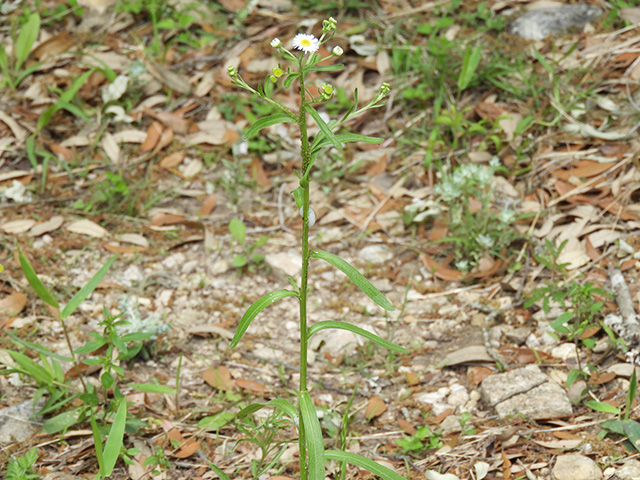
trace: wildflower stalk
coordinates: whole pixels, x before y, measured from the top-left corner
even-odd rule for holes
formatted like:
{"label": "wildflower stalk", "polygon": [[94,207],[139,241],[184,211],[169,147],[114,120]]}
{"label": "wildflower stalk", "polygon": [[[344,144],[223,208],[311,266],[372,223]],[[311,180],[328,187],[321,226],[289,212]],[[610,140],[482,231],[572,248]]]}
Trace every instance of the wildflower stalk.
{"label": "wildflower stalk", "polygon": [[[310,187],[308,177],[306,173],[311,164],[311,156],[306,124],[305,95],[304,75],[300,75],[300,109],[298,121],[301,138],[301,150],[302,162],[301,166],[302,178],[300,182],[302,189],[302,204],[303,228],[301,241],[302,255],[302,264],[301,281],[299,297],[300,317],[300,369],[299,392],[307,392],[307,352],[308,348],[307,337],[307,300],[309,256],[309,201]],[[301,475],[301,480],[307,480],[308,472],[306,454],[306,444],[305,431],[302,418],[301,406],[299,404],[298,411],[300,420],[299,437],[299,451]],[[300,60],[300,71],[303,71],[301,56]]]}
{"label": "wildflower stalk", "polygon": [[[298,428],[300,479],[304,480],[324,478],[324,459],[339,459],[366,468],[387,480],[403,479],[398,474],[367,459],[347,452],[335,451],[324,451],[321,429],[315,407],[308,393],[307,376],[308,339],[318,331],[328,328],[338,328],[352,331],[384,347],[400,353],[408,353],[408,351],[346,322],[316,322],[313,326],[308,326],[307,307],[309,264],[312,257],[324,260],[343,272],[367,295],[378,305],[387,310],[394,310],[393,305],[367,280],[356,269],[335,255],[319,250],[310,251],[309,232],[315,221],[315,214],[310,206],[310,182],[312,165],[323,147],[332,145],[340,149],[347,142],[362,141],[370,143],[380,143],[383,139],[354,134],[335,135],[332,131],[337,129],[348,119],[369,109],[382,106],[384,97],[389,93],[389,86],[384,82],[374,99],[358,110],[356,104],[339,121],[326,123],[312,105],[331,100],[334,93],[334,86],[324,82],[316,98],[307,91],[306,76],[313,71],[325,72],[342,69],[343,65],[333,65],[318,67],[318,63],[327,59],[316,54],[319,46],[332,38],[336,27],[336,21],[331,18],[323,22],[323,33],[319,40],[310,34],[297,34],[293,40],[294,47],[303,53],[296,56],[284,47],[279,39],[273,39],[271,46],[297,67],[297,71],[283,71],[279,65],[265,81],[265,85],[275,83],[285,74],[284,85],[288,87],[297,79],[300,98],[300,111],[296,114],[269,97],[265,87],[253,88],[246,84],[234,67],[230,67],[227,71],[234,85],[244,88],[277,108],[286,115],[276,114],[257,120],[245,134],[245,140],[256,135],[260,129],[280,123],[294,122],[298,124],[301,140],[301,170],[298,174],[299,187],[294,190],[293,195],[302,218],[301,248],[302,252],[301,280],[299,286],[290,278],[294,290],[275,290],[263,296],[247,309],[240,322],[229,348],[234,348],[258,313],[276,301],[286,297],[295,296],[299,300],[300,374],[297,408],[279,398],[273,406],[280,409],[292,419]],[[307,130],[307,113],[320,128],[311,142]],[[240,418],[264,406],[254,404],[239,413]],[[335,46],[330,57],[343,55],[343,50]]]}

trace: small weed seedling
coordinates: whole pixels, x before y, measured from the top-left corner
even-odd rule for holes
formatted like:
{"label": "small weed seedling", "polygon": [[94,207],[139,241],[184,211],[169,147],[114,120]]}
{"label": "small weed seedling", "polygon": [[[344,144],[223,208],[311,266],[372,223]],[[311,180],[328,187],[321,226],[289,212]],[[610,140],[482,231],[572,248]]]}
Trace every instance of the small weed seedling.
{"label": "small weed seedling", "polygon": [[41,21],[40,16],[36,13],[31,13],[26,16],[26,20],[20,27],[20,32],[15,42],[14,51],[11,55],[5,51],[4,45],[0,45],[0,67],[3,77],[0,81],[0,88],[6,85],[12,90],[15,90],[24,79],[36,70],[41,65],[38,63],[30,66],[22,71],[22,68],[39,34]]}
{"label": "small weed seedling", "polygon": [[37,449],[33,448],[21,456],[11,458],[8,463],[5,475],[5,480],[29,480],[39,478],[39,475],[34,471],[33,466],[38,458]]}
{"label": "small weed seedling", "polygon": [[[114,255],[62,309],[58,300],[44,285],[23,253],[18,250],[21,267],[31,286],[42,300],[57,311],[67,345],[71,357],[65,357],[11,335],[13,341],[39,353],[42,362],[38,363],[20,352],[7,351],[15,363],[4,370],[3,374],[20,373],[33,378],[39,387],[36,397],[42,396],[45,391],[49,393],[49,399],[42,413],[58,410],[73,400],[80,400],[80,405],[47,419],[43,426],[44,431],[51,433],[64,431],[78,423],[89,421],[91,426],[99,472],[96,478],[109,478],[118,459],[122,457],[125,462],[130,461],[123,447],[125,427],[130,431],[137,431],[143,423],[128,415],[126,399],[120,391],[118,380],[125,373],[119,362],[133,358],[142,348],[142,341],[152,337],[153,332],[141,331],[122,333],[117,330],[128,322],[112,315],[104,308],[104,319],[100,324],[103,328],[101,333],[90,333],[91,338],[83,347],[73,350],[65,321],[94,290],[104,277],[114,261]],[[85,381],[83,375],[84,369],[81,364],[101,366],[100,389]],[[162,385],[136,384],[128,386],[140,391],[176,395],[176,389]],[[65,376],[61,361],[69,361],[73,364],[72,372],[80,381],[82,388],[79,392]],[[94,354],[80,361],[76,355],[80,354]]]}
{"label": "small weed seedling", "polygon": [[618,414],[618,419],[607,420],[600,425],[604,428],[598,436],[603,439],[608,433],[615,433],[626,437],[630,441],[625,443],[629,452],[635,451],[640,452],[640,423],[630,418],[633,405],[637,390],[637,382],[636,371],[634,367],[629,384],[624,412],[618,408],[604,402],[594,401],[588,401],[584,403],[598,412]]}
{"label": "small weed seedling", "polygon": [[[257,90],[248,85],[233,66],[227,69],[234,85],[245,89],[276,108],[278,112],[255,121],[245,134],[245,140],[253,137],[263,128],[282,123],[296,123],[300,131],[302,160],[298,186],[292,193],[303,220],[301,239],[302,265],[300,285],[290,278],[293,289],[279,289],[266,294],[249,307],[240,321],[229,348],[236,347],[254,319],[261,311],[275,302],[288,297],[296,298],[299,304],[300,364],[300,382],[297,390],[298,402],[297,408],[284,399],[275,399],[265,404],[252,404],[241,411],[238,417],[244,417],[269,405],[283,412],[298,430],[300,480],[320,480],[325,478],[325,460],[333,460],[353,464],[370,471],[386,480],[402,480],[401,475],[367,458],[342,450],[325,450],[323,436],[317,412],[307,387],[307,353],[309,340],[315,333],[328,328],[344,329],[361,335],[379,345],[400,353],[408,353],[406,349],[395,345],[363,329],[345,322],[333,321],[321,321],[309,326],[307,312],[309,265],[312,258],[323,260],[341,271],[373,301],[385,310],[395,310],[390,301],[359,272],[344,260],[326,251],[310,249],[308,232],[315,222],[315,215],[309,204],[312,167],[324,147],[333,146],[340,151],[347,142],[381,143],[382,139],[350,133],[335,133],[347,120],[367,110],[384,104],[383,100],[389,91],[388,85],[383,83],[374,99],[362,108],[357,108],[357,91],[354,104],[340,120],[325,121],[314,105],[327,102],[334,97],[334,87],[327,83],[321,85],[317,96],[311,95],[306,86],[309,74],[313,72],[327,72],[340,70],[344,65],[318,65],[324,60],[342,55],[341,47],[334,47],[328,57],[323,58],[317,52],[320,46],[332,38],[336,29],[336,21],[332,18],[323,21],[323,33],[319,39],[309,34],[297,34],[293,40],[293,46],[302,52],[295,54],[287,49],[279,39],[273,39],[271,45],[294,68],[277,66]],[[296,113],[270,97],[274,87],[282,78],[285,89],[297,81],[301,109]],[[306,130],[308,116],[318,125],[320,131],[311,142]],[[229,478],[218,467],[215,472],[224,479]]]}
{"label": "small weed seedling", "polygon": [[229,230],[237,242],[245,251],[241,254],[236,254],[231,263],[233,267],[241,269],[246,268],[251,272],[264,267],[265,254],[254,253],[258,248],[265,244],[268,240],[268,236],[263,236],[259,238],[253,243],[249,245],[245,245],[246,237],[246,228],[243,222],[238,219],[232,219],[229,225]]}
{"label": "small weed seedling", "polygon": [[447,213],[449,235],[438,241],[455,244],[456,266],[463,273],[475,267],[480,259],[487,254],[498,257],[503,255],[503,251],[519,236],[513,225],[516,219],[516,213],[506,205],[497,209],[492,203],[492,185],[496,172],[502,168],[495,157],[488,166],[469,164],[458,166],[451,173],[441,168],[440,181],[433,189],[439,197],[439,202],[423,201],[414,202],[405,208],[409,221],[420,222],[432,216],[438,216],[445,209]]}

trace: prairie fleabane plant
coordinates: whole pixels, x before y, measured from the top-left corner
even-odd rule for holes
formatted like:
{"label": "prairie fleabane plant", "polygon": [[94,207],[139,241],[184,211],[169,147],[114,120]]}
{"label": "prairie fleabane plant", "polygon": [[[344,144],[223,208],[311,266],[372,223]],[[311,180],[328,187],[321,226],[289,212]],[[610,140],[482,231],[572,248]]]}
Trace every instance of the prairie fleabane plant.
{"label": "prairie fleabane plant", "polygon": [[[361,114],[369,109],[382,106],[390,87],[384,82],[373,100],[358,110],[356,90],[354,104],[340,120],[325,121],[313,105],[332,101],[335,87],[327,83],[321,85],[317,96],[312,96],[306,87],[307,77],[313,72],[327,72],[340,70],[344,65],[319,65],[323,60],[343,54],[341,47],[334,47],[326,58],[317,53],[321,45],[331,40],[336,30],[336,21],[331,18],[323,22],[323,33],[319,39],[310,34],[297,34],[293,40],[293,45],[301,53],[289,51],[279,39],[272,40],[271,45],[290,66],[275,68],[262,85],[255,89],[248,85],[233,66],[227,69],[234,85],[245,89],[276,108],[280,112],[257,120],[246,132],[245,139],[255,136],[261,129],[280,123],[298,123],[301,139],[301,169],[298,174],[299,186],[292,193],[303,220],[301,239],[302,269],[300,284],[289,278],[294,289],[279,289],[266,294],[251,305],[241,319],[230,348],[237,345],[255,317],[268,306],[286,297],[295,297],[299,300],[300,334],[300,378],[297,409],[285,399],[276,399],[264,404],[252,404],[241,411],[238,416],[242,418],[266,406],[277,408],[289,417],[299,432],[300,470],[301,479],[321,480],[325,478],[325,460],[336,460],[342,463],[350,463],[366,469],[385,479],[399,480],[404,477],[368,459],[345,451],[324,450],[322,433],[316,410],[307,388],[307,347],[309,339],[316,333],[327,328],[345,329],[360,335],[383,347],[401,353],[408,351],[354,325],[336,321],[322,321],[309,326],[307,319],[307,297],[309,265],[311,257],[324,260],[341,271],[372,300],[381,307],[390,311],[395,309],[387,298],[379,291],[359,272],[344,260],[328,252],[310,249],[309,230],[315,221],[315,215],[309,204],[310,174],[314,164],[324,147],[332,146],[341,150],[344,143],[359,141],[375,144],[383,140],[351,133],[335,133],[348,119]],[[274,86],[282,77],[284,88],[290,88],[296,80],[300,98],[300,109],[295,113],[271,97]],[[307,135],[307,116],[312,118],[319,128],[319,132],[312,140]]]}

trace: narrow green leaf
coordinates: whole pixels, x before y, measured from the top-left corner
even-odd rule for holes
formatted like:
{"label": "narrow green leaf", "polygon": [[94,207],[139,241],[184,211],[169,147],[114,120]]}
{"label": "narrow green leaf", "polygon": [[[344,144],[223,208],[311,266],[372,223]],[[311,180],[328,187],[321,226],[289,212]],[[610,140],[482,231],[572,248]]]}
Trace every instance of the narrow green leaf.
{"label": "narrow green leaf", "polygon": [[305,109],[311,116],[316,122],[321,131],[326,137],[330,142],[333,145],[340,150],[342,150],[343,146],[327,124],[322,118],[316,110],[310,105],[305,105]]}
{"label": "narrow green leaf", "polygon": [[637,389],[637,380],[636,371],[634,367],[631,376],[629,386],[629,390],[627,395],[625,413],[625,420],[629,420],[629,417],[631,412],[633,400],[634,400],[636,395]]}
{"label": "narrow green leaf", "polygon": [[95,419],[94,413],[92,409],[90,411],[90,423],[92,428],[92,432],[94,441],[94,448],[99,467],[100,475],[104,477],[104,461],[102,443],[102,439],[100,434],[100,430]]}
{"label": "narrow green leaf", "polygon": [[289,88],[295,79],[299,77],[301,75],[298,73],[293,73],[289,75],[288,75],[286,79],[284,80],[283,85],[285,88]]}
{"label": "narrow green leaf", "polygon": [[336,65],[317,66],[310,68],[309,71],[334,71],[342,69],[344,66],[344,64],[334,64]]}
{"label": "narrow green leaf", "polygon": [[310,479],[325,479],[324,450],[324,446],[322,433],[315,406],[307,391],[300,392],[300,409],[302,417],[302,425],[304,429],[307,446],[309,475]]}
{"label": "narrow green leaf", "polygon": [[265,403],[255,403],[246,407],[237,414],[237,418],[243,419],[265,407],[271,406],[279,409],[293,421],[297,427],[299,424],[299,417],[297,409],[292,404],[286,400],[277,398]]}
{"label": "narrow green leaf", "polygon": [[357,270],[344,260],[337,256],[325,251],[320,250],[316,250],[311,252],[310,256],[321,259],[326,261],[347,275],[347,277],[371,299],[378,305],[386,310],[392,311],[396,309],[383,294],[374,286]]}
{"label": "narrow green leaf", "polygon": [[213,463],[209,462],[209,466],[219,478],[221,480],[231,480],[230,478],[225,472],[215,465]]}
{"label": "narrow green leaf", "polygon": [[62,94],[57,102],[46,109],[40,116],[36,125],[36,130],[38,131],[47,126],[54,114],[61,109],[63,105],[70,103],[79,89],[81,88],[84,83],[95,70],[96,69],[90,69],[79,77],[72,83],[71,87]]}
{"label": "narrow green leaf", "polygon": [[122,447],[127,415],[127,408],[126,399],[122,398],[108,436],[104,449],[104,475],[109,476],[112,472],[120,453]]}
{"label": "narrow green leaf", "polygon": [[72,358],[61,355],[50,351],[43,346],[37,345],[27,341],[20,338],[12,332],[5,330],[6,334],[15,342],[28,348],[52,358],[54,358],[63,361],[71,362]]}
{"label": "narrow green leaf", "polygon": [[197,424],[198,428],[216,431],[232,421],[235,415],[231,412],[226,411],[224,412],[220,412],[214,415],[207,416],[199,420]]}
{"label": "narrow green leaf", "polygon": [[543,66],[550,76],[553,76],[554,72],[553,68],[551,66],[536,48],[533,52],[535,58],[539,61],[542,66]]}
{"label": "narrow green leaf", "polygon": [[16,44],[16,55],[15,72],[17,73],[29,54],[34,43],[39,35],[40,25],[40,17],[37,13],[33,13],[29,17],[26,23],[21,28]]}
{"label": "narrow green leaf", "polygon": [[34,380],[39,383],[44,383],[48,385],[53,385],[53,376],[43,367],[27,356],[19,352],[8,350],[7,351],[17,365],[17,367],[21,368],[23,372]]}
{"label": "narrow green leaf", "polygon": [[406,480],[406,478],[398,474],[392,470],[386,467],[381,465],[374,461],[369,459],[349,452],[334,450],[328,450],[324,452],[325,459],[331,460],[342,461],[361,467],[386,480]]}
{"label": "narrow green leaf", "polygon": [[113,255],[104,265],[89,281],[80,291],[78,291],[65,307],[60,314],[61,319],[65,319],[76,310],[76,309],[95,289],[102,280],[108,271],[117,256]]}
{"label": "narrow green leaf", "polygon": [[67,411],[46,420],[42,427],[43,431],[51,434],[60,432],[66,430],[80,421],[82,417],[82,411],[84,407],[79,407],[75,409]]}
{"label": "narrow green leaf", "polygon": [[235,334],[230,345],[230,349],[233,349],[239,342],[253,320],[261,311],[275,302],[285,297],[298,296],[297,292],[284,289],[280,289],[266,294],[249,307],[241,319]]}
{"label": "narrow green leaf", "polygon": [[353,325],[345,322],[335,321],[321,321],[310,327],[307,331],[307,339],[311,338],[312,335],[322,330],[332,328],[346,330],[350,331],[364,337],[373,342],[383,347],[396,352],[405,354],[410,352],[404,348],[387,341],[372,333],[359,327]]}
{"label": "narrow green leaf", "polygon": [[244,135],[243,137],[245,140],[251,138],[257,134],[261,129],[266,128],[273,125],[281,123],[288,123],[296,121],[288,115],[283,113],[281,114],[275,114],[265,117],[259,119],[251,125]]}
{"label": "narrow green leaf", "polygon": [[58,302],[42,283],[29,262],[18,246],[19,259],[22,269],[28,281],[40,299],[58,310],[60,309]]}
{"label": "narrow green leaf", "polygon": [[481,58],[481,46],[477,46],[473,48],[468,44],[463,59],[462,67],[457,84],[459,90],[462,91],[466,89],[472,81]]}
{"label": "narrow green leaf", "polygon": [[129,387],[139,391],[151,393],[168,394],[175,395],[176,391],[174,387],[164,385],[152,384],[130,384]]}
{"label": "narrow green leaf", "polygon": [[[376,137],[371,137],[357,134],[349,133],[343,134],[337,134],[336,137],[341,143],[357,142],[359,141],[364,142],[370,144],[378,144],[382,142],[384,138]],[[327,138],[323,136],[316,144],[314,141],[313,150],[316,153],[319,149],[332,144]]]}
{"label": "narrow green leaf", "polygon": [[605,413],[620,414],[620,409],[604,402],[589,400],[589,401],[584,402],[585,405],[593,409],[593,410]]}

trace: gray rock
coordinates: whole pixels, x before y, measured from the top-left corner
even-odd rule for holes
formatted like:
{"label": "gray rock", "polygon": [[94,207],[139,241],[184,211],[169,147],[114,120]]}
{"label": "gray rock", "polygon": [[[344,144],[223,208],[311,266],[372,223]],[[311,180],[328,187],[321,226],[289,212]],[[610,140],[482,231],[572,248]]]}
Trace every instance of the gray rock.
{"label": "gray rock", "polygon": [[507,339],[517,345],[521,345],[524,344],[531,331],[531,329],[527,327],[519,327],[512,330],[505,331],[505,335]]}
{"label": "gray rock", "polygon": [[482,382],[480,390],[482,395],[483,402],[489,406],[494,407],[501,419],[514,414],[521,414],[530,419],[545,419],[569,416],[572,412],[571,404],[564,390],[558,385],[550,381],[537,365],[530,365],[526,367],[499,374],[491,375]]}
{"label": "gray rock", "polygon": [[640,479],[640,462],[636,460],[627,460],[616,472],[616,476],[622,480],[636,480]]}
{"label": "gray rock", "polygon": [[379,265],[389,261],[393,258],[393,253],[390,248],[385,245],[379,244],[371,245],[365,247],[359,252],[358,256],[360,261],[367,264]]}
{"label": "gray rock", "polygon": [[32,437],[39,430],[39,426],[33,421],[32,417],[43,408],[45,401],[41,398],[35,406],[33,400],[28,400],[21,402],[0,410],[0,445],[16,442],[23,442]]}
{"label": "gray rock", "polygon": [[599,480],[603,477],[601,470],[593,460],[588,457],[576,454],[562,455],[556,459],[556,463],[552,470],[551,475],[553,480]]}
{"label": "gray rock", "polygon": [[567,394],[571,402],[578,405],[584,396],[583,393],[587,387],[587,383],[582,380],[576,380],[568,389]]}
{"label": "gray rock", "polygon": [[302,257],[296,252],[291,251],[289,252],[270,253],[265,256],[265,261],[270,268],[291,277],[295,278],[300,273],[302,262]]}
{"label": "gray rock", "polygon": [[581,29],[588,23],[598,19],[603,13],[602,9],[593,5],[564,5],[554,8],[542,8],[530,11],[517,19],[513,22],[509,30],[513,34],[529,40],[541,40],[550,35],[562,35],[567,33],[573,29]]}

